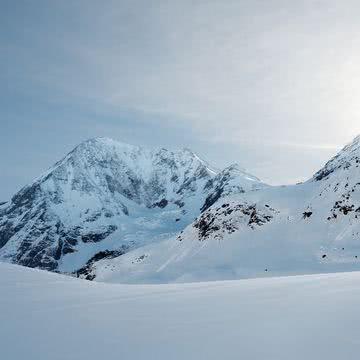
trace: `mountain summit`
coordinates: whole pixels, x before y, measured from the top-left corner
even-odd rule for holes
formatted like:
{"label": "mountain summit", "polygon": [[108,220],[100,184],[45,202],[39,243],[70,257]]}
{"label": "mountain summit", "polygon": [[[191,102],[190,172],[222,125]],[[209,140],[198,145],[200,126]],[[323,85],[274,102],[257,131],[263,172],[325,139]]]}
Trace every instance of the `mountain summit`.
{"label": "mountain summit", "polygon": [[0,207],[0,258],[27,266],[67,272],[72,272],[82,267],[93,258],[117,256],[134,248],[169,236],[181,230],[197,216],[201,208],[205,208],[222,196],[232,193],[250,191],[263,186],[256,178],[249,176],[233,167],[217,172],[190,150],[186,149],[173,152],[163,148],[151,149],[126,144],[105,138],[89,139],[82,143],[42,175],[13,196],[10,202]]}

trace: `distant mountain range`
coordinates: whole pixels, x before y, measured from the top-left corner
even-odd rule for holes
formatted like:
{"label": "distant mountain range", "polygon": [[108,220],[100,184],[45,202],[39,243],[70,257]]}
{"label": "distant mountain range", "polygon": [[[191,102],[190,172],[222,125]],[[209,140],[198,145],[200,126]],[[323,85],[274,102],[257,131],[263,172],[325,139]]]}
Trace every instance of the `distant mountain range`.
{"label": "distant mountain range", "polygon": [[9,202],[0,204],[0,260],[70,274],[88,279],[115,282],[171,282],[225,279],[360,269],[360,137],[357,137],[305,183],[288,186],[268,186],[236,165],[217,171],[187,148],[174,152],[162,148],[150,149],[129,145],[103,138],[93,139],[83,142],[45,173],[15,194]]}

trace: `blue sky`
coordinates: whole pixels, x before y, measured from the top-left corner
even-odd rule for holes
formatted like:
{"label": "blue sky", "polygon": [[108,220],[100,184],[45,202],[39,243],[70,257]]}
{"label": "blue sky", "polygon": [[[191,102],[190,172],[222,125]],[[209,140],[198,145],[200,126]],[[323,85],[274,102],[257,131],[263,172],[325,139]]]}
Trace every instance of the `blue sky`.
{"label": "blue sky", "polygon": [[237,161],[250,172],[271,183],[290,183],[306,179],[343,145],[360,133],[360,35],[360,4],[356,1],[231,1],[135,1],[56,1],[0,0],[0,155],[2,172],[0,179],[0,200],[9,198],[15,191],[38,175],[81,141],[91,137],[106,136],[122,141],[146,146],[189,147],[218,168]]}

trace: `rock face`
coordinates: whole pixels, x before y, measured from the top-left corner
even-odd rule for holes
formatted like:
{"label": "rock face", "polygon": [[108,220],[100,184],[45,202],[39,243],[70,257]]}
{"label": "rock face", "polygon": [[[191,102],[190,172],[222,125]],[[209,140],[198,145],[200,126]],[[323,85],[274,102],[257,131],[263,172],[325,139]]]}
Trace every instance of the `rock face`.
{"label": "rock face", "polygon": [[348,145],[326,164],[321,170],[317,172],[309,182],[318,184],[318,191],[313,201],[314,205],[308,206],[317,206],[326,204],[327,212],[327,220],[333,222],[337,219],[344,217],[357,219],[360,212],[360,135],[352,143]]}
{"label": "rock face", "polygon": [[259,179],[249,174],[243,170],[239,168],[238,164],[233,164],[219,173],[214,177],[208,180],[204,188],[208,193],[204,203],[200,210],[202,212],[206,210],[215,203],[221,198],[233,194],[240,194],[255,190],[258,190],[265,187],[260,181]]}
{"label": "rock face", "polygon": [[[204,212],[193,222],[192,227],[197,230],[197,236],[200,241],[204,241],[211,237],[218,240],[223,239],[226,235],[234,233],[244,226],[254,229],[258,226],[261,226],[271,221],[276,214],[276,210],[268,206],[263,206],[261,207],[255,204],[226,202],[221,205],[209,209]],[[185,235],[181,234],[177,238],[178,241],[182,241]]]}
{"label": "rock face", "polygon": [[230,193],[249,191],[265,186],[255,178],[243,172],[234,166],[217,173],[188,149],[174,152],[162,148],[150,150],[117,142],[109,139],[100,138],[86,141],[82,143],[40,177],[14,195],[10,202],[0,204],[0,259],[28,266],[65,272],[73,272],[99,259],[104,252],[115,254],[167,237],[181,230],[199,214],[200,208],[204,210],[219,198]]}

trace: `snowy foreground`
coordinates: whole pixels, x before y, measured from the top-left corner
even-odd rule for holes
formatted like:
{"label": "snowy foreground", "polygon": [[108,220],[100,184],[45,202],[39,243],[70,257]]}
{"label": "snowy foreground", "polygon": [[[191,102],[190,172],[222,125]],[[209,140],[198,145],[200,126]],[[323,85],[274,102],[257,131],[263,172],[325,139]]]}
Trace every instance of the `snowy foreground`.
{"label": "snowy foreground", "polygon": [[0,358],[5,360],[22,359],[32,360],[81,359],[241,359],[358,359],[360,350],[360,272],[331,274],[187,284],[155,285],[125,285],[91,282],[10,264],[0,264]]}

